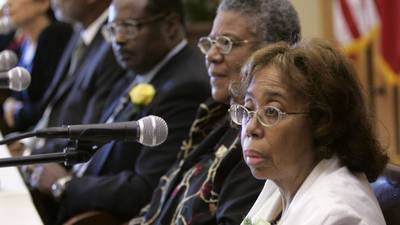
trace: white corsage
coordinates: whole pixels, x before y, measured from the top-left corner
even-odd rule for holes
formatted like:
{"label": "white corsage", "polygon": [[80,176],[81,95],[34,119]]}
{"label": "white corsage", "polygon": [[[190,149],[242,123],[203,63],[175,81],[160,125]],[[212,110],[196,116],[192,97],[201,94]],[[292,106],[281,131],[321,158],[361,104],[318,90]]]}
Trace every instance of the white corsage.
{"label": "white corsage", "polygon": [[263,219],[261,219],[259,218],[254,221],[254,224],[250,218],[245,218],[242,224],[243,225],[271,225],[271,223]]}

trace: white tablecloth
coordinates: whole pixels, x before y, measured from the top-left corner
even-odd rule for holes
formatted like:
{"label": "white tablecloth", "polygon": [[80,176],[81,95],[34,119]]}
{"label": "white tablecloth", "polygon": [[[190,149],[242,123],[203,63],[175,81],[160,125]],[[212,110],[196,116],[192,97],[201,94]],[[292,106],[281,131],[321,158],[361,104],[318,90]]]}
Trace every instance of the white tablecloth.
{"label": "white tablecloth", "polygon": [[[43,224],[38,213],[35,208],[28,190],[23,181],[21,176],[16,167],[4,167],[0,169],[0,224],[11,225],[41,225]],[[5,158],[10,157],[9,151],[5,145],[0,145],[0,158]]]}

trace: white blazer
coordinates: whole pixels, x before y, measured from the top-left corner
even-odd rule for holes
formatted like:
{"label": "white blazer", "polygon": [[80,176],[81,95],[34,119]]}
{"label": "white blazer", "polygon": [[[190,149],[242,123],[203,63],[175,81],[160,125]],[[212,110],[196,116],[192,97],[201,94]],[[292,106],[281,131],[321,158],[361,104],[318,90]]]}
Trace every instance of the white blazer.
{"label": "white blazer", "polygon": [[[298,190],[286,211],[282,213],[281,217],[278,223],[280,225],[386,225],[382,212],[374,194],[364,174],[356,174],[352,173],[344,166],[340,165],[340,160],[336,157],[327,160],[323,160],[316,166],[305,180]],[[258,198],[246,217],[252,221],[252,224],[268,224],[267,222],[272,221],[281,210],[282,206],[282,196],[277,186],[271,180],[267,180],[263,189]]]}

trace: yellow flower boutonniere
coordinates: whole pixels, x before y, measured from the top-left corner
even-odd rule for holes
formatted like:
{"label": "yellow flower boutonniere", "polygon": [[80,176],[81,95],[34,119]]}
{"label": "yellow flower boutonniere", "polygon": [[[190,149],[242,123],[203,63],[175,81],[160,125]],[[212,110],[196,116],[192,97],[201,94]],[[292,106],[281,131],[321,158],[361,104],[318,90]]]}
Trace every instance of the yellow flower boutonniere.
{"label": "yellow flower boutonniere", "polygon": [[152,101],[156,92],[155,88],[150,84],[139,84],[135,86],[134,86],[129,93],[130,98],[132,103],[134,104],[141,105],[145,105],[143,106],[149,105]]}

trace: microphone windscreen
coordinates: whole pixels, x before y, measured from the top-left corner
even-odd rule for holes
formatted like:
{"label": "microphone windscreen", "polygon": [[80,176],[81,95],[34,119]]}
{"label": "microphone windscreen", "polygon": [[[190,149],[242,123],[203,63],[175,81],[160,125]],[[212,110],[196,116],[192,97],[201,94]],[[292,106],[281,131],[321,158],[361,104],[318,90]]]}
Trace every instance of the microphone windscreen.
{"label": "microphone windscreen", "polygon": [[137,121],[139,125],[140,133],[139,137],[138,142],[146,146],[156,146],[161,144],[167,139],[168,133],[168,127],[166,122],[161,118],[157,116],[152,115],[143,118]]}
{"label": "microphone windscreen", "polygon": [[9,88],[12,90],[17,91],[21,91],[27,88],[29,85],[31,81],[31,76],[29,72],[25,68],[19,67],[15,67],[7,72],[9,79]]}
{"label": "microphone windscreen", "polygon": [[0,17],[0,34],[8,34],[14,30],[15,28],[13,23],[10,17],[6,16],[2,16],[4,17]]}
{"label": "microphone windscreen", "polygon": [[17,65],[18,61],[18,57],[17,56],[13,51],[9,50],[5,50],[1,52],[0,53],[0,72],[4,72],[9,70]]}

